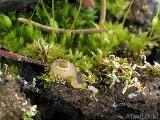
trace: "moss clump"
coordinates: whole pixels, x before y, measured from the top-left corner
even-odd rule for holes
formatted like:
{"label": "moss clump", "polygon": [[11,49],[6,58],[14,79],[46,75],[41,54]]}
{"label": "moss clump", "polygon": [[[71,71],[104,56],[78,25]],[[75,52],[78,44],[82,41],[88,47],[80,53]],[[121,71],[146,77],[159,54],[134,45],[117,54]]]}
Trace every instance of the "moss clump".
{"label": "moss clump", "polygon": [[[92,84],[97,80],[96,73],[96,65],[105,58],[112,54],[116,54],[120,56],[126,57],[130,57],[137,62],[137,58],[142,54],[149,53],[147,46],[150,45],[154,45],[152,41],[149,41],[148,32],[144,32],[138,35],[130,33],[123,25],[123,23],[117,22],[113,23],[107,20],[103,25],[96,24],[99,17],[100,8],[98,7],[95,9],[87,9],[77,5],[69,3],[68,0],[65,0],[62,5],[62,1],[52,1],[52,5],[48,5],[47,3],[39,2],[32,13],[9,14],[13,24],[10,29],[6,29],[0,32],[0,44],[4,45],[5,48],[9,50],[32,58],[41,60],[50,64],[55,60],[60,58],[63,59],[68,60],[73,63],[75,67],[85,75],[87,82]],[[26,25],[18,23],[17,18],[20,16],[24,16],[29,18],[37,22],[50,26],[54,28],[71,29],[94,28],[104,28],[107,32],[100,33],[82,34],[74,34],[69,32],[59,33],[52,32],[48,33],[44,32],[30,24]],[[109,0],[107,4],[109,13],[114,14],[121,8],[121,4],[128,2],[123,0],[117,1],[113,0]],[[126,72],[126,76],[120,79],[127,80],[135,76],[134,70],[132,70],[133,74],[129,76]],[[114,59],[120,59],[119,63],[116,64],[121,64],[121,59],[123,62],[123,64],[129,67],[129,63],[127,61],[123,61],[123,59],[117,58]],[[112,87],[115,81],[110,83]],[[120,70],[116,73],[121,75]],[[119,50],[123,55],[118,54]],[[115,67],[114,64],[110,67]],[[159,30],[153,29],[157,32]],[[98,1],[97,4],[101,4]],[[123,46],[125,43],[125,47]],[[48,72],[45,73],[48,74]]]}
{"label": "moss clump", "polygon": [[[117,83],[123,82],[125,86],[122,91],[122,93],[125,93],[128,88],[132,87],[136,87],[138,90],[138,92],[143,92],[141,93],[145,92],[143,91],[145,87],[141,84],[140,80],[143,73],[145,72],[146,75],[149,75],[150,73],[160,75],[160,64],[159,64],[155,62],[155,65],[151,65],[150,63],[146,61],[145,56],[144,57],[144,65],[138,65],[133,63],[129,63],[127,59],[125,58],[120,58],[113,55],[110,55],[110,56],[102,60],[98,66],[98,68],[100,75],[100,79],[104,81],[103,82],[107,87],[108,85],[111,87]],[[142,72],[137,72],[140,71]]]}
{"label": "moss clump", "polygon": [[0,30],[3,30],[8,29],[12,27],[12,23],[11,19],[7,16],[3,14],[0,14]]}

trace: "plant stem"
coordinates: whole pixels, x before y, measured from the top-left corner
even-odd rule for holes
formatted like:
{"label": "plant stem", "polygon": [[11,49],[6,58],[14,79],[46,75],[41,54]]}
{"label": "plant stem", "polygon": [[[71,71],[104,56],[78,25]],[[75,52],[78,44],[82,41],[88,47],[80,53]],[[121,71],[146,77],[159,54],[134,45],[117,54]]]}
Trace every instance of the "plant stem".
{"label": "plant stem", "polygon": [[71,26],[71,29],[73,29],[73,27],[74,27],[77,20],[82,6],[82,1],[84,0],[80,0],[80,4],[78,10],[78,12]]}
{"label": "plant stem", "polygon": [[54,0],[52,0],[52,17],[54,20]]}
{"label": "plant stem", "polygon": [[13,53],[3,50],[0,50],[0,56],[11,59],[22,62],[25,62],[35,64],[41,66],[45,65],[44,64],[42,61],[36,60],[23,56]]}
{"label": "plant stem", "polygon": [[45,25],[43,25],[39,23],[33,21],[25,18],[18,18],[18,21],[22,23],[28,24],[32,24],[34,26],[43,30],[44,31],[49,32],[53,32],[62,33],[69,32],[77,34],[86,33],[84,34],[96,33],[103,32],[107,32],[107,30],[101,28],[97,28],[96,30],[96,28],[88,29],[73,29],[75,30],[69,29],[55,28]]}
{"label": "plant stem", "polygon": [[32,14],[29,19],[32,19],[33,16],[36,10],[36,9],[38,6],[40,2],[40,0],[38,0],[38,1],[34,9]]}
{"label": "plant stem", "polygon": [[42,7],[44,11],[44,12],[47,17],[50,23],[50,17],[44,5],[43,0],[41,0]]}
{"label": "plant stem", "polygon": [[122,22],[122,24],[123,26],[128,15],[129,11],[131,8],[133,4],[134,0],[132,0],[130,4],[129,3],[129,7],[126,12],[126,13]]}
{"label": "plant stem", "polygon": [[[155,28],[155,25],[153,25],[153,20],[158,17],[159,13],[159,9],[156,15],[152,20],[151,33],[150,31],[149,38],[153,37],[152,36],[153,32]],[[157,20],[157,22],[158,22],[158,21]]]}
{"label": "plant stem", "polygon": [[99,24],[100,25],[104,24],[106,17],[106,0],[101,0],[101,14]]}

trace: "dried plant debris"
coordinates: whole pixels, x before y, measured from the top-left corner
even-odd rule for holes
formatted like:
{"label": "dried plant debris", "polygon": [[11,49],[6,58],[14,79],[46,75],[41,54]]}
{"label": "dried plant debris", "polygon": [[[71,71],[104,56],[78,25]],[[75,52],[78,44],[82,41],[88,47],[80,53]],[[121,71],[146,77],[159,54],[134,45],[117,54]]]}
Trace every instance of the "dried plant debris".
{"label": "dried plant debris", "polygon": [[135,87],[139,90],[136,92],[143,93],[144,93],[145,85],[144,87],[141,83],[141,80],[139,79],[142,74],[143,73],[138,72],[137,69],[141,69],[143,71],[147,71],[146,74],[150,74],[151,71],[154,74],[160,75],[160,68],[158,66],[160,65],[156,62],[155,61],[155,65],[152,65],[145,60],[147,59],[144,59],[144,65],[140,66],[136,64],[129,63],[126,58],[120,58],[113,55],[111,55],[107,58],[103,59],[99,66],[100,72],[102,72],[105,77],[104,79],[106,80],[106,84],[109,84],[110,86],[111,87],[118,82],[124,82],[125,86],[122,91],[123,95],[129,87]]}

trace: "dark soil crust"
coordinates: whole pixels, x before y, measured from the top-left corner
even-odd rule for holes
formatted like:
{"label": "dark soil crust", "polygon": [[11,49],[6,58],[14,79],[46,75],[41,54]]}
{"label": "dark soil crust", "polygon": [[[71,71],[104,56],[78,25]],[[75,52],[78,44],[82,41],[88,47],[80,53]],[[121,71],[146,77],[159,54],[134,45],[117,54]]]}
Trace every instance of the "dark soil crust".
{"label": "dark soil crust", "polygon": [[[90,91],[78,90],[72,88],[68,86],[59,83],[55,83],[51,86],[50,90],[52,91],[48,91],[46,92],[44,91],[40,94],[33,97],[33,92],[32,95],[32,101],[33,103],[38,105],[38,106],[41,110],[40,116],[36,116],[43,120],[53,120],[51,119],[58,120],[107,120],[126,119],[130,119],[129,116],[134,115],[143,115],[141,114],[152,116],[147,119],[149,120],[155,116],[157,120],[158,120],[158,116],[160,105],[159,98],[157,98],[148,95],[140,95],[132,99],[128,98],[128,94],[129,94],[135,91],[135,89],[131,88],[133,89],[128,90],[126,94],[121,94],[122,88],[121,90],[121,85],[115,85],[112,89],[107,92],[103,94],[97,94],[96,97],[97,100],[94,99]],[[150,85],[151,83],[147,84]]]}
{"label": "dark soil crust", "polygon": [[135,92],[137,89],[133,88],[128,89],[126,93],[122,95],[122,90],[124,86],[122,83],[116,84],[110,89],[99,89],[100,92],[96,95],[96,100],[90,91],[85,90],[73,89],[70,85],[58,83],[54,83],[50,85],[47,89],[43,88],[43,82],[39,82],[36,87],[23,86],[23,91],[27,96],[27,97],[31,99],[32,103],[38,105],[40,113],[35,116],[35,120],[91,120],[117,120],[124,119],[128,120],[133,119],[139,120],[143,119],[150,120],[158,120],[160,115],[159,116],[160,110],[160,77],[154,77],[150,76],[148,77],[143,77],[142,82],[143,86],[147,86],[145,90],[146,90],[144,94],[140,94],[135,97],[131,98],[128,97],[130,94]]}
{"label": "dark soil crust", "polygon": [[[16,81],[9,81],[4,84],[0,84],[0,103],[1,101],[0,117],[4,119],[1,120],[17,120],[23,117],[23,111],[20,110],[24,107],[25,108],[30,105],[37,105],[39,111],[33,120],[126,120],[132,120],[130,119],[139,120],[143,119],[150,120],[160,120],[160,77],[155,75],[151,74],[146,77],[145,72],[140,79],[142,84],[146,87],[144,94],[139,94],[134,97],[130,98],[129,97],[130,94],[135,93],[136,88],[129,88],[125,94],[122,94],[122,90],[125,84],[121,83],[116,83],[111,89],[109,88],[100,87],[100,82],[95,85],[99,90],[98,94],[94,97],[91,91],[86,90],[74,89],[69,84],[54,83],[46,86],[46,83],[43,81],[36,78],[36,77],[39,71],[38,71],[37,67],[29,64],[23,64],[21,85]],[[25,106],[22,105],[26,99],[30,99],[30,103]],[[15,97],[16,93],[22,100]],[[35,77],[37,81],[33,81]]]}

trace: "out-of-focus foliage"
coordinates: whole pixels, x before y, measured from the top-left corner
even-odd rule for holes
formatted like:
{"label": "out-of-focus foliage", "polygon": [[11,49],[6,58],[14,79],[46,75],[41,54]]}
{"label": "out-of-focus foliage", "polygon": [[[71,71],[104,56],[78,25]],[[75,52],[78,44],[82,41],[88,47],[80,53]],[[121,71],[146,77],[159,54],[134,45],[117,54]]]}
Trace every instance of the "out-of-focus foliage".
{"label": "out-of-focus foliage", "polygon": [[8,29],[12,27],[12,23],[11,19],[7,16],[3,14],[0,14],[0,30]]}
{"label": "out-of-focus foliage", "polygon": [[129,6],[129,4],[131,0],[107,0],[107,9],[110,14],[115,16],[119,18],[120,17],[124,16],[128,6]]}

